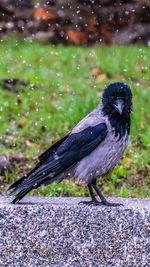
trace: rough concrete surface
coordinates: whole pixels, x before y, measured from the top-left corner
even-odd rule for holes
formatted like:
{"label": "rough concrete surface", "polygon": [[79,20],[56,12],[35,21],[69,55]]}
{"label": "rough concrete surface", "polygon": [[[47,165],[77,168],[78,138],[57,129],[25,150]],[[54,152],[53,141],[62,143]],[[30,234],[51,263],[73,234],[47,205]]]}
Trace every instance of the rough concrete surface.
{"label": "rough concrete surface", "polygon": [[15,205],[9,204],[9,199],[2,197],[0,199],[0,267],[6,266],[33,267],[39,266],[46,267],[50,266],[55,267],[77,267],[81,266],[90,267],[150,267],[150,199],[110,199],[110,201],[122,202],[124,206],[117,207],[91,206],[86,206],[82,204],[78,205],[80,198],[43,198],[29,197],[25,199],[19,204]]}

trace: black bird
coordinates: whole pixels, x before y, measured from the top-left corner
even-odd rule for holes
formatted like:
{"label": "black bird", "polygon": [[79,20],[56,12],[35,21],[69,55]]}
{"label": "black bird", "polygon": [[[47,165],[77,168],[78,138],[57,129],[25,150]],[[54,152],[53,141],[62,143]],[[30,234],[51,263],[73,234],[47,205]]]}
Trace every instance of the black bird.
{"label": "black bird", "polygon": [[[130,117],[132,109],[132,94],[129,86],[120,82],[109,84],[108,86],[104,91],[99,105],[89,114],[78,123],[69,134],[57,142],[47,150],[43,154],[39,156],[39,162],[36,167],[23,177],[10,186],[11,191],[10,195],[14,196],[12,203],[15,203],[19,201],[29,192],[33,189],[37,188],[42,184],[52,183],[55,182],[59,183],[65,178],[73,177],[77,183],[88,186],[91,198],[91,201],[85,203],[98,205],[99,204],[103,204],[109,206],[113,206],[120,205],[117,203],[109,203],[102,194],[96,183],[98,178],[104,176],[114,168],[122,156],[124,151],[127,146],[130,129]],[[98,201],[94,194],[95,190],[101,201]]]}

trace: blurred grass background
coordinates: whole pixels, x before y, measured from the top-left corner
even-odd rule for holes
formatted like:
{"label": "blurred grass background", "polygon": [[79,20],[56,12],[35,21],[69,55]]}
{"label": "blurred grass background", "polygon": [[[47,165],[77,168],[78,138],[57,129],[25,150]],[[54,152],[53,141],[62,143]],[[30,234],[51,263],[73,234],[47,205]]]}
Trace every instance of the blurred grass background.
{"label": "blurred grass background", "polygon": [[[40,154],[54,142],[70,131],[75,124],[98,104],[103,88],[111,82],[118,81],[122,81],[130,85],[133,91],[134,111],[132,118],[132,123],[130,141],[129,146],[122,160],[112,173],[103,179],[99,179],[99,184],[106,195],[128,197],[150,197],[150,105],[150,49],[147,47],[137,46],[119,47],[115,46],[107,47],[75,47],[71,46],[65,47],[60,45],[55,47],[51,45],[45,46],[40,44],[8,37],[1,41],[0,48],[0,79],[15,78],[28,81],[31,84],[25,88],[19,87],[17,92],[6,90],[1,83],[0,90],[0,131],[1,135],[0,150],[0,154],[6,154],[10,159],[16,155],[21,153],[23,159],[19,163],[15,165],[11,174],[5,173],[5,177],[1,181],[1,185],[8,184],[12,182],[34,166],[35,162]],[[50,185],[33,192],[42,195],[56,196],[60,195],[71,196],[87,196],[86,188],[77,187],[72,181],[67,181],[57,185]],[[2,186],[0,191],[5,192],[5,186]]]}

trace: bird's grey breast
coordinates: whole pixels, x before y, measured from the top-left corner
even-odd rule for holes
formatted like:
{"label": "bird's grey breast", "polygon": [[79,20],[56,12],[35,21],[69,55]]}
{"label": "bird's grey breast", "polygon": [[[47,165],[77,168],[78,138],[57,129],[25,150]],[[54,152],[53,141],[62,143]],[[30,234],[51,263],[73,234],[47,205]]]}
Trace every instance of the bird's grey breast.
{"label": "bird's grey breast", "polygon": [[103,176],[113,169],[120,159],[121,158],[126,147],[128,142],[128,136],[127,131],[125,135],[120,138],[118,137],[120,136],[115,136],[115,132],[112,128],[108,121],[107,122],[108,132],[107,136],[103,142],[91,153],[80,161],[77,165],[75,171],[75,178],[77,182],[83,184],[87,184],[92,180],[101,176]]}

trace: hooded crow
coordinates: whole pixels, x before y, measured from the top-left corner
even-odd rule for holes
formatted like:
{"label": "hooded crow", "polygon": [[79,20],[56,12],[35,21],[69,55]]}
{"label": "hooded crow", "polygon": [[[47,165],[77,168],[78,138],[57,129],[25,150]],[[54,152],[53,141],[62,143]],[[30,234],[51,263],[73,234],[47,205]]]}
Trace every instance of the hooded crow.
{"label": "hooded crow", "polygon": [[[91,198],[91,200],[87,202],[83,202],[81,203],[93,204],[97,205],[101,204],[109,206],[114,206],[121,205],[118,203],[109,203],[102,194],[97,184],[97,179],[106,175],[113,169],[121,158],[125,149],[127,146],[130,129],[130,117],[132,109],[132,94],[129,86],[120,82],[116,83],[113,83],[107,86],[102,95],[102,98],[99,105],[90,113],[77,124],[69,134],[57,142],[53,145],[41,155],[39,157],[39,162],[36,167],[27,174],[18,180],[10,186],[11,191],[10,195],[14,196],[12,203],[16,203],[22,199],[25,195],[33,189],[37,188],[42,184],[52,183],[55,182],[59,183],[65,178],[73,177],[77,183],[88,187]],[[96,192],[100,199],[100,201],[96,198],[94,192]]]}

